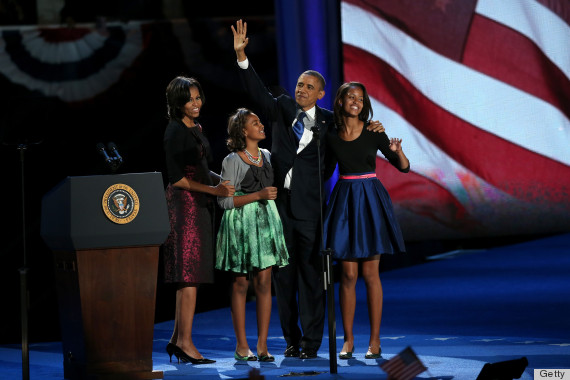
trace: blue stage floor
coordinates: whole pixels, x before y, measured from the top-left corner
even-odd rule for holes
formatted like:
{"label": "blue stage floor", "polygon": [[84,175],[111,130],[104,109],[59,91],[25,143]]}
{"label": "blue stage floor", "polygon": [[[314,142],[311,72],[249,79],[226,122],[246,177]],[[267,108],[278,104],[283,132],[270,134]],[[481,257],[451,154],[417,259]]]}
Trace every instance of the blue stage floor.
{"label": "blue stage floor", "polygon": [[[170,363],[164,349],[172,331],[173,321],[155,325],[153,362],[155,370],[164,371],[164,379],[246,379],[252,368],[257,368],[266,379],[308,376],[315,379],[385,379],[386,375],[378,366],[383,362],[410,345],[428,369],[417,378],[448,379],[475,379],[485,364],[527,357],[529,364],[521,379],[533,379],[533,369],[570,369],[570,234],[515,245],[474,252],[467,251],[411,267],[383,272],[381,276],[384,290],[384,310],[381,332],[383,356],[377,360],[364,359],[368,341],[368,322],[364,283],[358,282],[357,316],[355,322],[355,358],[347,361],[338,360],[338,374],[330,374],[327,331],[317,359],[303,360],[283,357],[284,343],[279,326],[275,301],[270,328],[269,351],[277,358],[274,363],[237,363],[233,358],[235,342],[229,309],[225,308],[197,314],[194,326],[194,340],[204,356],[218,360],[215,364],[198,366]],[[35,379],[63,379],[61,342],[30,344],[30,378]],[[2,345],[0,349],[0,379],[18,379],[22,378],[20,345]],[[255,302],[247,305],[249,347],[256,348]],[[342,325],[337,307],[337,353],[342,346]]]}

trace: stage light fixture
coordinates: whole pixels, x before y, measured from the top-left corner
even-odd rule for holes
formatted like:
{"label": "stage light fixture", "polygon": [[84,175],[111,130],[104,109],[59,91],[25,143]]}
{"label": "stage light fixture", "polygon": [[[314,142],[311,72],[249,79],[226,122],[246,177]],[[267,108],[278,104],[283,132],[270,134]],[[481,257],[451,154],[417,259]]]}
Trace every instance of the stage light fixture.
{"label": "stage light fixture", "polygon": [[519,379],[528,365],[528,361],[526,357],[518,359],[494,363],[486,363],[482,369],[476,380],[508,380]]}

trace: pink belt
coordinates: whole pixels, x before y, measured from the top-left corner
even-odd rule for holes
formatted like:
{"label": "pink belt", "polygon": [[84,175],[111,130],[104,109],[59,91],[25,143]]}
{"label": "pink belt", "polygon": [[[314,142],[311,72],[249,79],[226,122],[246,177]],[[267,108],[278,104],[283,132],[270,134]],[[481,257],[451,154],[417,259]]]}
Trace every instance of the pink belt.
{"label": "pink belt", "polygon": [[377,174],[373,173],[366,173],[368,174],[352,175],[341,175],[340,174],[339,179],[356,179],[375,178]]}

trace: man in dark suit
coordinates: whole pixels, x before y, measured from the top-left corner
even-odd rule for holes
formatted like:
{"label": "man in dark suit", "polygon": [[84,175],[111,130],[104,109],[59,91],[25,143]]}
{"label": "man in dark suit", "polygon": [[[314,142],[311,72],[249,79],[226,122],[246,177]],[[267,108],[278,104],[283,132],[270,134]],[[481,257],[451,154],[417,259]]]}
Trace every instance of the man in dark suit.
{"label": "man in dark suit", "polygon": [[[320,199],[325,199],[319,181],[319,160],[324,171],[325,135],[334,129],[334,113],[315,104],[324,96],[325,80],[319,72],[307,70],[299,76],[295,91],[295,98],[285,94],[274,98],[254,70],[245,53],[248,42],[247,33],[247,24],[239,20],[232,29],[240,77],[245,89],[256,104],[258,111],[272,124],[272,137],[271,160],[275,176],[274,186],[278,188],[277,207],[282,220],[285,238],[289,254],[289,266],[274,269],[274,283],[282,331],[287,345],[284,355],[288,357],[315,358],[322,341],[325,313],[325,296],[323,288],[322,265],[320,254],[320,213],[322,205]],[[316,139],[312,131],[314,127],[318,128],[321,147],[319,157]],[[372,128],[377,131],[384,131],[377,121]],[[301,121],[305,125],[298,126],[296,121]]]}

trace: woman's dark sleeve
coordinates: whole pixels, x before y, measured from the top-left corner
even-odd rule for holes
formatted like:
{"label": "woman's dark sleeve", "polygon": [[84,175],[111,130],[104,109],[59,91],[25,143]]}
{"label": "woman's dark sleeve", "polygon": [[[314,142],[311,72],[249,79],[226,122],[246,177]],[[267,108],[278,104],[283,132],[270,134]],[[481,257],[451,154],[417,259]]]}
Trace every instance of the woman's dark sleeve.
{"label": "woman's dark sleeve", "polygon": [[391,164],[393,166],[400,171],[406,173],[409,171],[409,167],[402,169],[399,167],[400,161],[398,155],[389,148],[390,141],[386,133],[382,132],[383,133],[374,133],[377,143],[377,148],[381,151],[384,156]]}
{"label": "woman's dark sleeve", "polygon": [[330,134],[334,132],[328,131],[325,140],[326,141],[325,148],[325,160],[324,179],[325,181],[331,178],[337,166],[338,160],[331,146],[331,140],[333,136]]}
{"label": "woman's dark sleeve", "polygon": [[184,172],[185,165],[184,158],[186,138],[183,130],[178,128],[171,128],[170,125],[165,134],[164,145],[166,165],[169,182],[173,184],[177,182],[185,176],[185,170]]}

